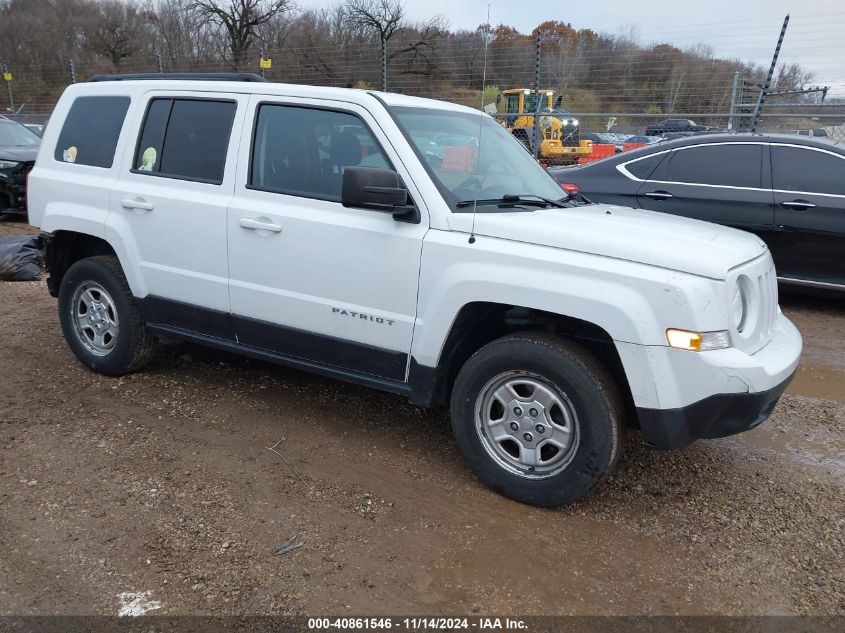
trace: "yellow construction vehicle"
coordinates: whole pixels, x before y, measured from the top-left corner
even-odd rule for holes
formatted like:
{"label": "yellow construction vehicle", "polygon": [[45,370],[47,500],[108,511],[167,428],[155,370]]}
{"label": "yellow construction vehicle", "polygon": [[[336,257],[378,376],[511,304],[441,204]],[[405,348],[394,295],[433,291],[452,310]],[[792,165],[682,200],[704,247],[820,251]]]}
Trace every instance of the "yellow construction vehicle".
{"label": "yellow construction vehicle", "polygon": [[562,108],[562,96],[556,98],[552,90],[537,90],[522,88],[503,90],[497,98],[497,112],[493,115],[531,152],[534,148],[534,116],[537,111],[537,99],[541,99],[539,109],[540,115],[538,135],[540,141],[537,154],[540,159],[559,164],[575,163],[578,158],[591,155],[592,149],[592,142],[580,139],[579,121]]}

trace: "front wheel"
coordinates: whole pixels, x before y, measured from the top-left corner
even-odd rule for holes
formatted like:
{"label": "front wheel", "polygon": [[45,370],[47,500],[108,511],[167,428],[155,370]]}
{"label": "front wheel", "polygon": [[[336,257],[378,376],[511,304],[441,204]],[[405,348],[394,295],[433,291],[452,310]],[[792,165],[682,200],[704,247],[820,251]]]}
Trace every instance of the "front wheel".
{"label": "front wheel", "polygon": [[512,499],[533,505],[554,507],[569,504],[588,494],[609,474],[620,453],[622,404],[617,388],[603,365],[585,349],[569,340],[540,333],[527,333],[504,337],[484,346],[469,359],[459,373],[453,389],[451,405],[453,431],[458,445],[473,471],[491,488]]}

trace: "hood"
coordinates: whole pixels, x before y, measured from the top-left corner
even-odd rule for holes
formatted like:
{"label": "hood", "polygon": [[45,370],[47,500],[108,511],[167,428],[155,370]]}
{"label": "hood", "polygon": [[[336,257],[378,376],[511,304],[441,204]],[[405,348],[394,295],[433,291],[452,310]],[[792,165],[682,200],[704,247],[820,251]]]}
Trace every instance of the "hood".
{"label": "hood", "polygon": [[600,204],[562,209],[543,209],[531,212],[495,213],[478,213],[475,222],[476,234],[593,254],[655,266],[716,279],[724,279],[731,268],[759,256],[767,250],[765,244],[752,234],[707,222],[651,211]]}
{"label": "hood", "polygon": [[0,160],[7,160],[23,162],[35,162],[39,150],[39,146],[29,147],[7,146],[0,146]]}

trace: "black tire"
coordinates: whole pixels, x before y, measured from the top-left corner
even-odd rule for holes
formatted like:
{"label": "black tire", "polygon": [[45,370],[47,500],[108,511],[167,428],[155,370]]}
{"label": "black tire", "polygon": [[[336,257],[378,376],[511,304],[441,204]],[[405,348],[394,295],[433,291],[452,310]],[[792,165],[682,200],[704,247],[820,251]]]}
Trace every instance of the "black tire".
{"label": "black tire", "polygon": [[[66,271],[59,288],[58,301],[59,317],[64,336],[70,348],[82,364],[98,373],[115,376],[133,372],[142,368],[154,355],[157,345],[157,339],[147,331],[138,302],[133,296],[117,258],[109,256],[96,256],[77,261]],[[113,341],[113,346],[107,353],[100,355],[94,353],[83,343],[75,325],[74,308],[74,296],[78,288],[91,283],[97,284],[107,292],[113,304],[119,325],[119,329]]]}
{"label": "black tire", "polygon": [[[451,396],[451,414],[453,431],[458,445],[470,467],[483,482],[502,495],[527,504],[546,507],[556,507],[573,503],[588,494],[609,475],[621,451],[621,425],[623,406],[618,388],[606,368],[590,353],[573,341],[542,333],[522,333],[504,337],[485,345],[467,361],[458,374]],[[530,473],[514,473],[500,463],[490,442],[483,439],[482,416],[477,410],[478,403],[493,380],[513,372],[539,379],[561,392],[575,415],[575,434],[565,458],[561,455],[560,472],[551,471],[541,479]]]}

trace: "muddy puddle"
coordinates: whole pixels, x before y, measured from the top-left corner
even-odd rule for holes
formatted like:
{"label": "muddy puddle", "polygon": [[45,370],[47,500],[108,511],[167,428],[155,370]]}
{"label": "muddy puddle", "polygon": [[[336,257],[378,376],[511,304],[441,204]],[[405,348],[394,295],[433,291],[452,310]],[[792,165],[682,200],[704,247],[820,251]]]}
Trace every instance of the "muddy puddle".
{"label": "muddy puddle", "polygon": [[811,360],[800,366],[792,382],[788,388],[786,393],[836,401],[845,405],[845,372],[829,366]]}
{"label": "muddy puddle", "polygon": [[834,479],[845,480],[845,438],[838,434],[811,429],[795,433],[763,424],[762,426],[736,437],[735,441],[756,451],[767,453],[774,457],[785,457],[796,463],[821,470]]}

